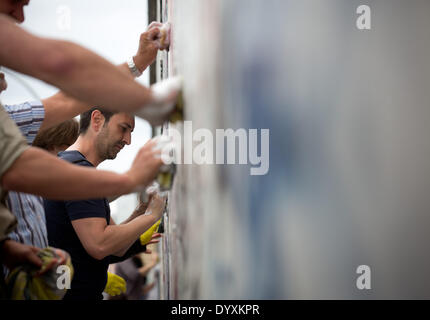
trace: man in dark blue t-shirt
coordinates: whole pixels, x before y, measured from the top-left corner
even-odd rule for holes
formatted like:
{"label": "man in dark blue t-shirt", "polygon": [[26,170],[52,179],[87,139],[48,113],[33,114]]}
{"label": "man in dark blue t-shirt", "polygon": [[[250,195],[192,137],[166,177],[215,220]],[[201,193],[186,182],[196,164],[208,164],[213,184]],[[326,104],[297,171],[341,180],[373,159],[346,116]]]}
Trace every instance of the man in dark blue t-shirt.
{"label": "man in dark blue t-shirt", "polygon": [[[64,299],[75,300],[102,299],[102,293],[107,283],[107,270],[110,263],[121,261],[139,252],[145,251],[145,247],[140,243],[139,236],[160,219],[166,200],[154,194],[145,212],[145,207],[141,206],[121,225],[117,226],[111,218],[109,204],[107,199],[93,199],[82,201],[59,201],[45,200],[45,207],[49,245],[67,250],[71,255],[74,268],[74,275],[71,286]],[[107,159],[114,159],[125,144],[131,144],[131,133],[134,128],[134,117],[124,113],[112,113],[99,108],[94,108],[81,115],[79,139],[68,149],[59,154],[60,158],[77,165],[92,167],[96,167],[103,161]]]}

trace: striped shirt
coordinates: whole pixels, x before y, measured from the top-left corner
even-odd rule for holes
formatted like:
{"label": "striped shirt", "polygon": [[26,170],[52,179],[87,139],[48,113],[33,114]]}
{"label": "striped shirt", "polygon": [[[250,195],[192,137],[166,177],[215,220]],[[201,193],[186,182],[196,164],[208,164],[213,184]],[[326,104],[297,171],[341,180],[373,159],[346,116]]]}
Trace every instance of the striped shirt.
{"label": "striped shirt", "polygon": [[[11,239],[22,243],[42,248],[48,247],[45,213],[43,205],[43,201],[41,197],[29,194],[14,192],[9,192],[6,200],[6,204],[10,211],[15,215],[18,222],[17,229],[8,235]],[[43,105],[39,100],[35,102],[27,102],[23,104],[10,106],[6,105],[4,108],[17,125],[30,146],[32,144],[41,126],[45,116],[45,111]]]}
{"label": "striped shirt", "polygon": [[43,105],[39,100],[34,102],[27,102],[22,104],[16,105],[5,105],[4,108],[11,118],[16,124],[25,138],[30,146],[33,142],[41,126],[45,116],[45,111]]}

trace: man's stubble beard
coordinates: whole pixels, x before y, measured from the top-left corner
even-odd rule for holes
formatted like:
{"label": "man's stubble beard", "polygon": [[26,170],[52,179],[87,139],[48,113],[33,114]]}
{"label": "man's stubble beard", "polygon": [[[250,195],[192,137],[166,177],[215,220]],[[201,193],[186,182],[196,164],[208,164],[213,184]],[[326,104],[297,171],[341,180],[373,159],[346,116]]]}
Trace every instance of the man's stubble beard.
{"label": "man's stubble beard", "polygon": [[96,145],[98,156],[101,160],[102,163],[105,160],[112,160],[116,158],[118,153],[114,151],[114,147],[116,143],[111,146],[109,145],[109,141],[108,137],[109,137],[107,129],[103,129],[102,133],[97,137]]}

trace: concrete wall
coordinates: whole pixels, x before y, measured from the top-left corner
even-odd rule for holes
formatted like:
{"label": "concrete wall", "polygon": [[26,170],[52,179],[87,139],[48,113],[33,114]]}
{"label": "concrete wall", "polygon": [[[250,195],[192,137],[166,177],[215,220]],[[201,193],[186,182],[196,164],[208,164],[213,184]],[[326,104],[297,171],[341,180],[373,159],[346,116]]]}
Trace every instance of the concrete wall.
{"label": "concrete wall", "polygon": [[[336,0],[209,0],[164,0],[166,13],[173,26],[173,45],[167,58],[169,74],[181,74],[185,80],[186,119],[193,121],[193,128],[270,129],[270,172],[264,176],[251,176],[247,165],[180,165],[169,203],[166,257],[168,297],[184,299],[348,298],[357,299],[380,298],[430,298],[430,243],[429,239],[430,213],[429,192],[430,188],[430,74],[429,1],[420,0],[409,1],[395,0],[350,1]],[[364,31],[356,29],[357,6],[369,4],[372,11],[372,30]],[[357,268],[360,264],[371,267],[372,290],[361,290],[356,288]]]}

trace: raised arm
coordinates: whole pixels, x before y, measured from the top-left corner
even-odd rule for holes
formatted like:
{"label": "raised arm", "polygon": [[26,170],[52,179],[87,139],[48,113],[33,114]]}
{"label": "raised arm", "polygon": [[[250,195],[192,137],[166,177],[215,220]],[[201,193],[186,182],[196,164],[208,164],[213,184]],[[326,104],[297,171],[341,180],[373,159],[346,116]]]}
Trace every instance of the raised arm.
{"label": "raised arm", "polygon": [[[138,50],[136,54],[132,57],[135,64],[138,69],[141,73],[145,71],[155,60],[158,52],[158,50],[163,50],[168,49],[160,46],[158,39],[160,32],[161,23],[152,22],[146,31],[140,35]],[[118,68],[127,74],[131,74],[127,63],[122,63],[124,64],[119,65]]]}
{"label": "raised arm", "polygon": [[128,75],[101,57],[82,47],[71,42],[54,40],[38,37],[27,32],[18,26],[7,16],[0,15],[0,64],[28,75],[38,78],[58,87],[66,94],[92,105],[102,105],[107,109],[129,112],[136,112],[149,106],[163,105],[170,100],[175,100],[170,97],[161,101],[152,95],[151,91],[135,81]]}
{"label": "raised arm", "polygon": [[[44,130],[54,126],[74,117],[90,109],[92,105],[73,98],[63,92],[58,92],[58,93],[48,98],[42,100],[45,111],[45,118],[42,125],[41,130]],[[158,36],[159,30],[153,23],[146,31],[140,35],[138,51],[133,57],[136,66],[141,73],[150,65],[154,62],[159,48],[157,43],[154,39]],[[124,73],[127,77],[134,78],[126,62],[117,66],[117,69]]]}

